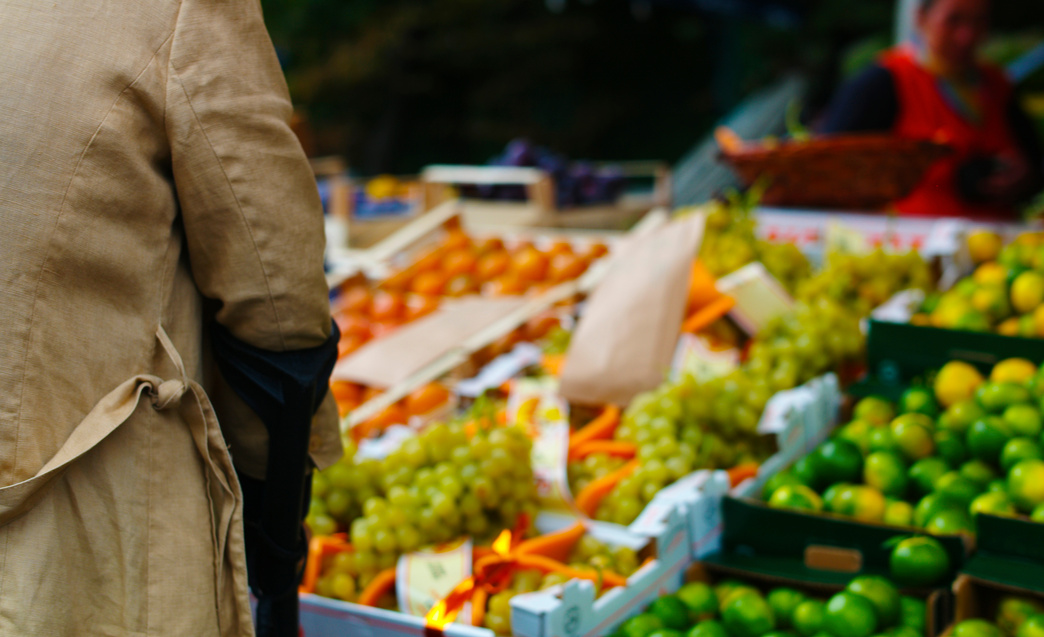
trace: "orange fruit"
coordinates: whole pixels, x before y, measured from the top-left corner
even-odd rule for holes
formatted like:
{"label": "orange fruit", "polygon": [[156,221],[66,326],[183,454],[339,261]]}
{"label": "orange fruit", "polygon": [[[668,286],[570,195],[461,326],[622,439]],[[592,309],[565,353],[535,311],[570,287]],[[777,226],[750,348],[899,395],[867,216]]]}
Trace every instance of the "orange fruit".
{"label": "orange fruit", "polygon": [[362,402],[363,392],[362,387],[354,383],[342,381],[332,381],[330,390],[338,406],[342,417],[348,411],[355,408]]}
{"label": "orange fruit", "polygon": [[504,251],[504,243],[500,238],[492,237],[483,240],[478,243],[476,247],[479,254],[483,255],[494,252],[500,252]]}
{"label": "orange fruit", "polygon": [[556,255],[565,254],[571,255],[575,253],[573,247],[568,241],[555,241],[546,252],[547,256],[553,259]]}
{"label": "orange fruit", "polygon": [[405,317],[406,321],[412,321],[435,311],[439,306],[439,301],[437,297],[432,297],[420,295],[413,295],[406,301],[406,308]]}
{"label": "orange fruit", "polygon": [[520,279],[524,281],[534,282],[543,280],[547,277],[548,267],[548,260],[547,256],[535,249],[530,248],[516,253],[512,259],[512,272]]}
{"label": "orange fruit", "polygon": [[541,314],[532,318],[524,325],[523,332],[523,339],[527,341],[536,341],[542,339],[553,329],[560,325],[560,321],[558,317],[552,314]]}
{"label": "orange fruit", "polygon": [[585,254],[593,260],[606,255],[609,251],[608,247],[602,243],[593,243],[588,249]]}
{"label": "orange fruit", "polygon": [[352,335],[350,334],[341,338],[338,343],[338,356],[341,357],[350,355],[359,349],[369,339],[358,335]]}
{"label": "orange fruit", "polygon": [[496,278],[486,284],[483,288],[483,293],[495,296],[510,295],[519,295],[525,292],[525,285],[517,278],[509,274],[504,275]]}
{"label": "orange fruit", "polygon": [[558,282],[568,281],[577,278],[582,275],[587,268],[588,264],[584,259],[571,253],[559,253],[552,257],[549,269],[548,278],[553,281]]}
{"label": "orange fruit", "polygon": [[428,250],[422,253],[413,263],[409,269],[415,272],[427,271],[439,269],[446,251],[443,247],[436,247]]}
{"label": "orange fruit", "polygon": [[477,262],[475,272],[477,278],[483,281],[488,281],[500,276],[507,272],[511,265],[511,257],[506,251],[500,250],[485,253]]}
{"label": "orange fruit", "polygon": [[397,320],[404,316],[405,308],[405,304],[402,295],[394,292],[380,291],[374,297],[371,309],[371,318],[377,321],[383,322],[393,320]]}
{"label": "orange fruit", "polygon": [[448,232],[446,237],[442,243],[442,246],[446,249],[451,250],[455,250],[469,247],[472,242],[470,237],[463,230],[457,229],[453,229]]}
{"label": "orange fruit", "polygon": [[440,271],[433,270],[422,272],[417,275],[410,284],[410,291],[417,294],[428,296],[437,296],[443,293],[447,278],[445,274]]}
{"label": "orange fruit", "polygon": [[372,292],[365,286],[359,285],[353,285],[345,291],[338,300],[336,304],[338,311],[363,314],[368,313],[372,302],[373,296]]}
{"label": "orange fruit", "polygon": [[441,270],[448,279],[460,274],[471,274],[476,270],[477,258],[473,252],[469,249],[459,249],[451,252],[444,256],[441,263]]}
{"label": "orange fruit", "polygon": [[468,274],[461,274],[454,277],[447,282],[443,290],[446,295],[453,297],[457,297],[479,292],[479,286],[473,277]]}
{"label": "orange fruit", "polygon": [[371,336],[370,321],[365,315],[354,313],[343,313],[337,314],[334,318],[340,330],[342,339],[347,336],[355,336],[367,339]]}
{"label": "orange fruit", "polygon": [[416,390],[404,399],[404,404],[406,412],[411,415],[419,415],[428,413],[445,404],[450,395],[448,390],[439,383],[429,383]]}

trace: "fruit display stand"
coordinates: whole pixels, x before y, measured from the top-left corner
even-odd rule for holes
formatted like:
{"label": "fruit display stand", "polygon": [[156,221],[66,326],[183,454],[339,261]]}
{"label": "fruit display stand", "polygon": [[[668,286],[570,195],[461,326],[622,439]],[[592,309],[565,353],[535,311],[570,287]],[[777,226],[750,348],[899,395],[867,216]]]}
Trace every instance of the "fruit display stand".
{"label": "fruit display stand", "polygon": [[551,589],[514,597],[511,601],[511,625],[513,634],[519,637],[573,637],[606,635],[654,597],[677,590],[680,585],[684,571],[691,561],[687,545],[687,532],[684,507],[668,505],[625,530],[621,527],[595,522],[586,523],[609,541],[614,537],[639,536],[650,540],[646,550],[651,558],[627,579],[626,585],[614,588],[597,598],[594,583],[575,579]]}
{"label": "fruit display stand", "polygon": [[444,199],[447,185],[513,185],[525,187],[526,201],[512,202],[465,199],[464,213],[470,222],[498,225],[582,227],[626,227],[654,208],[669,205],[670,191],[670,172],[666,165],[655,162],[632,162],[619,165],[629,178],[650,177],[654,180],[652,192],[640,195],[624,195],[614,203],[587,205],[563,210],[556,205],[554,180],[550,173],[538,168],[498,166],[470,166],[436,165],[424,168],[420,180],[425,184],[424,205],[428,208],[439,205]]}
{"label": "fruit display stand", "polygon": [[966,562],[953,586],[956,595],[955,622],[978,618],[992,620],[997,617],[1004,599],[1014,597],[1030,600],[1036,605],[1035,613],[1044,610],[1044,580],[1041,576],[1041,570],[1044,566],[1044,545],[1041,541],[1042,524],[1022,520],[992,516],[981,516],[979,523],[979,535],[976,553]]}

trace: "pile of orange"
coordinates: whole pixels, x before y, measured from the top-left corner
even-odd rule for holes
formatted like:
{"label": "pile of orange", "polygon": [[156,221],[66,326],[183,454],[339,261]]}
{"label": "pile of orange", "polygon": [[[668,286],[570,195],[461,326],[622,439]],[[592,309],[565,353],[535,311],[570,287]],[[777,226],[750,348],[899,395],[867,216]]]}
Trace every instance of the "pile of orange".
{"label": "pile of orange", "polygon": [[557,241],[544,250],[525,240],[509,247],[500,238],[475,239],[459,228],[448,229],[441,243],[424,251],[408,266],[397,272],[381,284],[382,289],[431,297],[447,296],[456,297],[470,294],[501,295],[519,295],[532,291],[537,291],[580,277],[595,260],[607,254],[608,249],[603,243],[595,243],[579,251],[570,242]]}
{"label": "pile of orange", "polygon": [[[450,391],[438,382],[424,385],[403,399],[391,405],[352,430],[357,439],[366,437],[372,432],[379,432],[394,424],[407,424],[411,417],[429,414],[446,404],[450,398]],[[332,381],[331,390],[337,403],[339,411],[342,417],[379,394],[380,390],[345,381]]]}
{"label": "pile of orange", "polygon": [[339,344],[339,356],[346,356],[354,352],[367,342],[391,331],[400,326],[430,313],[438,308],[439,302],[436,298],[384,290],[373,291],[365,283],[355,283],[346,288],[333,304],[333,316],[341,331],[341,338]]}

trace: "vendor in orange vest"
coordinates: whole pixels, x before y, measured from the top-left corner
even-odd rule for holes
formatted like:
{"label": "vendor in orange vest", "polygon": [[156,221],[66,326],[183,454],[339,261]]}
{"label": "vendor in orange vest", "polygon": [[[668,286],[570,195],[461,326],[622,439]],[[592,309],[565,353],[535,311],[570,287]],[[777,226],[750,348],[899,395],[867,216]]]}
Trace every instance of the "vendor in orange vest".
{"label": "vendor in orange vest", "polygon": [[1019,106],[1011,84],[1001,69],[979,62],[976,50],[987,34],[990,0],[922,0],[917,17],[918,36],[913,44],[898,47],[884,54],[877,63],[847,84],[835,98],[821,131],[827,134],[880,131],[889,131],[902,138],[938,140],[950,145],[954,152],[933,166],[913,193],[895,205],[903,214],[1001,219],[1014,218],[1018,204],[1028,200],[1044,183],[1041,146],[1032,123]]}

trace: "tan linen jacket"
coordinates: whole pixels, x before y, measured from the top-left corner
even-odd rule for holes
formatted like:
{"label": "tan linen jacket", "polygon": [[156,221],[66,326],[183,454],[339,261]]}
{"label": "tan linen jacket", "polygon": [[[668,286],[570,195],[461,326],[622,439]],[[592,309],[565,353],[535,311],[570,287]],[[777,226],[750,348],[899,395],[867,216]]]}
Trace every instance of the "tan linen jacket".
{"label": "tan linen jacket", "polygon": [[[265,436],[241,418],[242,404],[215,396],[223,432],[201,382],[205,380],[203,330],[204,298],[213,300],[216,319],[247,343],[277,351],[316,346],[329,335],[330,315],[322,268],[323,237],[320,204],[306,159],[287,124],[292,109],[257,0],[0,0],[0,635],[252,635],[245,574],[240,494],[231,459],[253,475],[263,471]],[[329,401],[312,451],[322,465],[340,454]]]}

